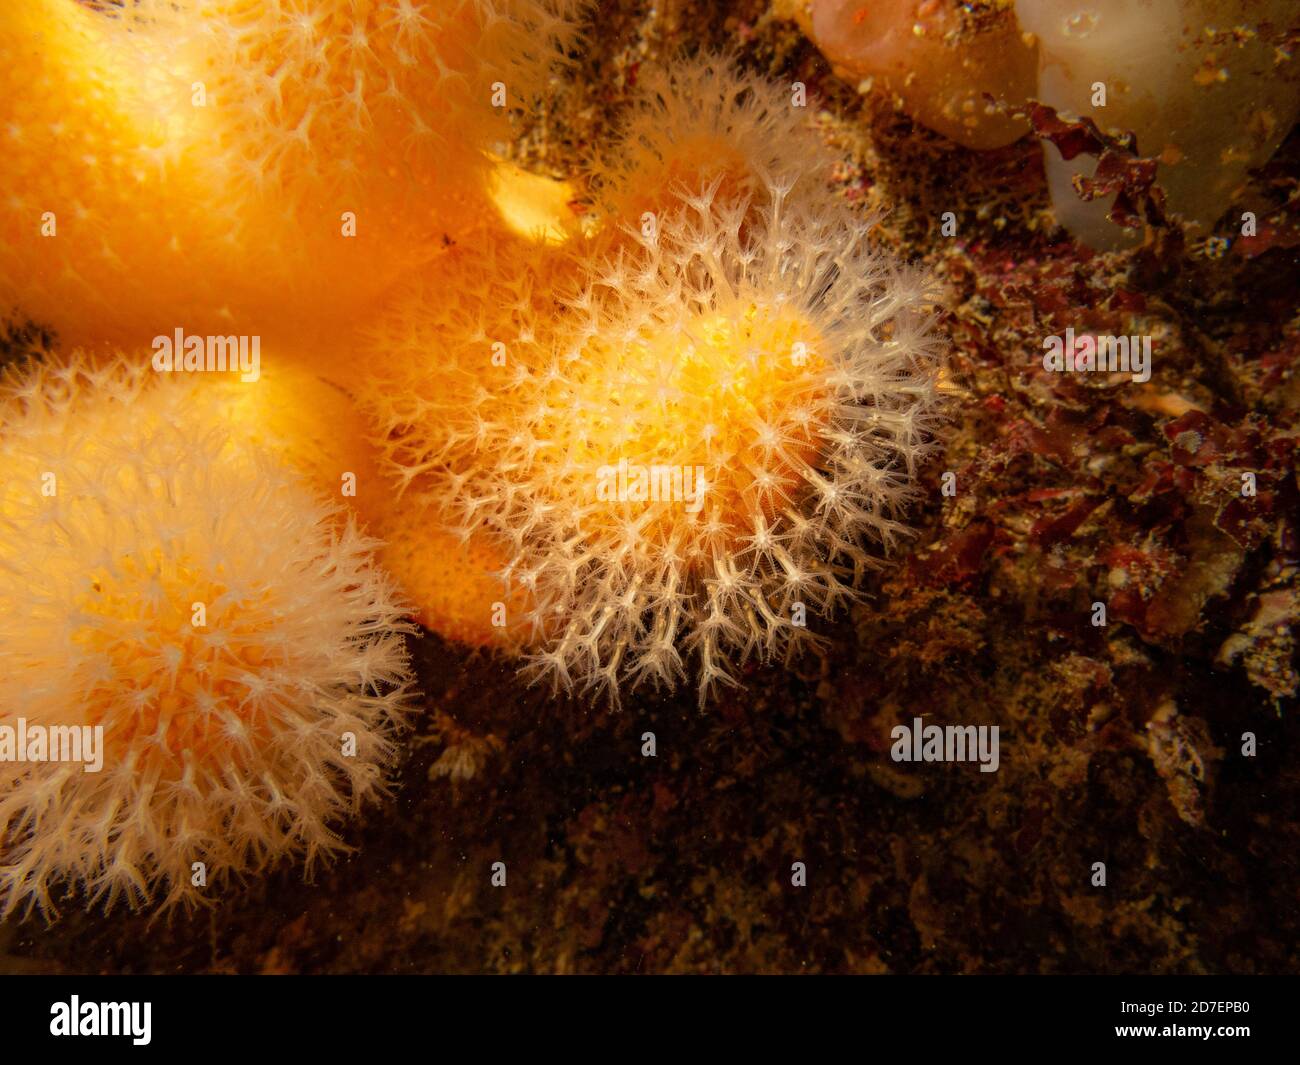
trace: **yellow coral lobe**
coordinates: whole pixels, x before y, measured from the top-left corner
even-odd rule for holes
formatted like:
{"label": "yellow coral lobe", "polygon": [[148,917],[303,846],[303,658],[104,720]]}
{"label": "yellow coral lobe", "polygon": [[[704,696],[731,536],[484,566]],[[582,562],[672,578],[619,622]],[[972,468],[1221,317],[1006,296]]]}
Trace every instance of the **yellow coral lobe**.
{"label": "yellow coral lobe", "polygon": [[731,56],[707,55],[680,57],[666,69],[642,68],[642,78],[612,146],[590,162],[604,212],[619,222],[640,224],[646,211],[656,215],[670,209],[679,192],[713,185],[719,202],[747,202],[757,210],[766,204],[773,189],[780,188],[792,199],[811,205],[827,205],[833,159],[822,138],[807,119],[807,109],[793,104],[792,89],[742,71]]}
{"label": "yellow coral lobe", "polygon": [[[317,353],[303,354],[301,348],[276,345],[259,363],[256,380],[242,380],[237,372],[196,373],[188,384],[206,402],[212,428],[222,426],[245,442],[274,454],[300,474],[305,484],[327,502],[344,505],[364,527],[375,528],[378,516],[390,506],[396,493],[380,471],[379,455],[371,439],[373,431],[346,388],[306,367],[318,359]],[[111,369],[121,356],[100,351],[96,359],[104,369]],[[149,360],[148,353],[142,352],[134,358],[143,367]]]}
{"label": "yellow coral lobe", "polygon": [[198,248],[222,246],[227,222],[216,212],[195,212],[206,192],[186,168],[194,161],[186,158],[208,136],[210,112],[171,107],[172,83],[155,71],[142,71],[114,21],[69,0],[33,0],[0,9],[0,137],[6,162],[0,170],[0,303],[57,328],[69,342],[89,342],[124,333],[144,315],[164,324],[186,308],[215,315],[221,301],[192,270]]}
{"label": "yellow coral lobe", "polygon": [[[268,589],[251,608],[231,601],[231,589],[203,572],[200,566],[156,551],[135,556],[126,555],[88,574],[91,587],[76,604],[92,622],[72,633],[79,654],[105,663],[104,678],[89,686],[83,697],[84,724],[106,726],[106,760],[121,765],[138,745],[135,767],[146,776],[174,782],[181,778],[187,760],[216,764],[241,761],[241,737],[265,743],[267,720],[258,701],[249,698],[248,679],[264,668],[286,664],[272,649],[276,641],[269,621],[275,598]],[[195,604],[203,604],[202,626],[195,626]],[[135,637],[128,643],[117,636],[123,628]],[[136,708],[132,715],[119,714],[122,704]],[[224,716],[212,712],[222,706],[230,708]]]}
{"label": "yellow coral lobe", "polygon": [[494,163],[490,180],[490,194],[505,226],[510,232],[543,244],[563,244],[578,232],[581,226],[570,205],[579,195],[573,183],[531,173],[512,163],[498,160]]}
{"label": "yellow coral lobe", "polygon": [[488,150],[507,133],[509,111],[531,106],[574,33],[572,0],[478,0],[452,5],[415,4],[407,0],[291,0],[274,6],[248,0],[144,0],[96,12],[69,0],[39,0],[0,12],[0,127],[9,160],[0,175],[0,222],[8,250],[0,255],[0,301],[59,333],[65,346],[105,341],[135,349],[179,325],[193,333],[239,333],[280,339],[330,333],[374,308],[390,285],[494,210],[487,193]]}
{"label": "yellow coral lobe", "polygon": [[[671,192],[654,226],[624,228],[621,239],[570,242],[556,270],[502,246],[477,256],[476,311],[453,313],[434,290],[414,293],[393,309],[380,334],[409,342],[412,357],[395,360],[392,378],[369,391],[386,463],[402,480],[440,502],[447,521],[462,537],[488,536],[505,554],[507,587],[525,592],[532,675],[559,687],[599,691],[617,705],[622,687],[676,685],[693,657],[702,701],[749,656],[783,657],[814,640],[804,621],[808,611],[828,612],[851,597],[862,573],[907,532],[901,511],[917,492],[913,478],[936,425],[939,348],[925,313],[926,282],[868,247],[869,224],[823,202],[812,187],[800,193],[788,176],[767,167],[761,203],[731,198],[720,175],[697,189]],[[743,103],[726,121],[752,114]]]}
{"label": "yellow coral lobe", "polygon": [[[369,328],[356,348],[342,352],[338,366],[364,364],[368,371],[358,383],[358,401],[374,430],[385,466],[407,487],[482,438],[485,425],[477,408],[490,396],[506,397],[536,345],[548,345],[560,323],[556,296],[576,284],[582,265],[578,257],[589,244],[580,235],[570,239],[559,251],[503,229],[486,226],[444,252],[435,265],[410,281]],[[421,498],[430,499],[428,489],[420,488]]]}
{"label": "yellow coral lobe", "polygon": [[377,516],[393,503],[394,490],[380,472],[377,453],[370,439],[371,429],[350,396],[342,387],[304,368],[312,358],[280,351],[264,363],[257,381],[245,382],[228,378],[200,381],[198,386],[218,391],[224,414],[237,432],[249,442],[266,447],[300,472],[317,493],[332,502],[345,504],[372,533],[377,526]]}
{"label": "yellow coral lobe", "polygon": [[754,165],[739,145],[720,132],[689,134],[673,145],[672,151],[662,158],[645,151],[632,169],[635,179],[615,197],[617,215],[629,219],[640,219],[647,212],[655,213],[662,210],[672,190],[682,187],[693,188],[717,181],[719,199],[734,201],[744,198],[758,199],[762,191],[762,180],[754,173]]}
{"label": "yellow coral lobe", "polygon": [[[531,348],[554,332],[556,322],[555,292],[570,283],[575,261],[525,235],[487,226],[445,252],[434,267],[412,281],[368,331],[359,349],[345,353],[350,362],[362,361],[371,369],[360,382],[358,400],[374,435],[386,479],[391,478],[391,493],[381,496],[375,532],[386,542],[380,558],[415,608],[417,621],[446,637],[478,647],[517,647],[532,636],[532,599],[527,590],[501,580],[511,555],[502,537],[486,530],[467,534],[463,515],[451,506],[437,475],[460,463],[458,455],[486,430],[477,409],[486,396],[508,394]],[[579,233],[569,238],[564,248],[585,246]]]}

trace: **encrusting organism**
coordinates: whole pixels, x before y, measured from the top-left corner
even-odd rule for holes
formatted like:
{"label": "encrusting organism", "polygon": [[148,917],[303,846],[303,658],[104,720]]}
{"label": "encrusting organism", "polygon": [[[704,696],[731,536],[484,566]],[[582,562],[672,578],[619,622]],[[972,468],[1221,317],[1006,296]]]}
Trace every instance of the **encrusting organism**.
{"label": "encrusting organism", "polygon": [[914,120],[968,148],[989,149],[1012,143],[1028,131],[1027,121],[1007,112],[1034,95],[1036,57],[1033,37],[1021,32],[1010,0],[878,0],[867,5],[859,0],[796,0],[793,16],[842,77],[851,84],[889,93]]}
{"label": "encrusting organism", "polygon": [[97,365],[76,356],[7,371],[0,401],[0,673],[4,691],[0,741],[102,728],[99,772],[83,761],[46,761],[54,746],[7,751],[0,763],[0,917],[17,910],[56,914],[60,885],[102,904],[190,906],[212,900],[233,881],[293,857],[311,865],[345,849],[336,826],[386,790],[386,769],[411,696],[403,607],[373,559],[373,542],[269,453],[244,441],[221,397],[200,375],[158,378],[142,359]]}
{"label": "encrusting organism", "polygon": [[582,0],[481,0],[435,4],[401,0],[145,0],[93,9],[72,0],[33,0],[0,6],[0,139],[7,162],[0,172],[0,302],[57,332],[64,347],[110,341],[132,350],[168,328],[287,337],[323,336],[369,312],[391,283],[438,252],[444,242],[492,211],[490,153],[509,137],[510,112],[534,107],[576,36]]}

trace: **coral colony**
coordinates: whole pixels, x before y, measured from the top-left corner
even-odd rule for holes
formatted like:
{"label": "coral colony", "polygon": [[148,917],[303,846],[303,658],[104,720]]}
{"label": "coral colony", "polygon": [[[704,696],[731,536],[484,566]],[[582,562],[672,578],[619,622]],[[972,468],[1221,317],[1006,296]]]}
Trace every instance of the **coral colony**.
{"label": "coral colony", "polygon": [[[808,210],[781,183],[763,187],[765,206],[756,211],[747,196],[719,203],[720,177],[690,193],[670,194],[650,236],[637,230],[585,273],[581,287],[561,296],[560,329],[544,350],[521,344],[506,389],[479,391],[460,417],[469,425],[440,452],[448,517],[467,535],[494,536],[507,558],[506,575],[527,597],[532,670],[564,688],[594,689],[617,703],[619,692],[646,682],[671,687],[693,674],[702,699],[751,655],[784,659],[810,637],[805,612],[825,612],[851,598],[854,580],[872,563],[863,542],[890,545],[905,532],[900,517],[935,421],[937,345],[921,308],[925,282],[869,249],[865,226],[846,213]],[[439,426],[451,420],[435,409],[428,416]],[[429,467],[433,454],[408,459]]]}
{"label": "coral colony", "polygon": [[[1,453],[6,475],[0,502],[0,612],[5,674],[11,682],[4,717],[26,735],[26,759],[5,760],[0,812],[7,842],[0,880],[5,913],[23,904],[52,910],[52,882],[71,876],[92,900],[192,902],[285,854],[303,855],[308,863],[341,849],[330,823],[379,793],[407,699],[402,612],[389,579],[375,567],[370,543],[338,505],[330,506],[263,448],[247,445],[216,392],[194,377],[155,376],[147,361],[62,362],[51,357],[5,383]],[[102,751],[82,742],[81,757],[50,761],[40,734],[72,728],[102,737]]]}
{"label": "coral colony", "polygon": [[[643,690],[690,689],[705,713],[751,662],[788,664],[860,595],[864,577],[909,540],[909,507],[939,486],[927,463],[949,416],[935,283],[875,241],[876,218],[832,190],[839,158],[816,127],[803,88],[748,73],[732,56],[700,54],[645,68],[617,129],[566,182],[505,162],[514,117],[537,114],[579,52],[591,6],[574,0],[283,0],[132,0],[119,4],[26,0],[0,10],[0,310],[53,336],[5,370],[0,423],[0,911],[57,916],[60,898],[162,910],[210,904],[234,884],[288,859],[311,866],[346,849],[340,826],[388,789],[405,725],[420,706],[405,643],[417,625],[509,657],[529,681],[611,708]],[[1127,88],[1109,112],[1090,96],[1094,80],[1127,85],[1135,50],[1118,3],[1094,2],[1085,21],[1063,21],[1063,2],[996,4],[972,26],[952,3],[833,3],[797,4],[800,24],[843,74],[880,83],[918,121],[974,149],[1005,146],[1025,133],[1030,100],[1138,134],[1138,148],[1169,163],[1168,207],[1202,223],[1281,142],[1300,100],[1294,79],[1256,94],[1275,57],[1263,40],[1208,36],[1167,62],[1157,100]],[[1151,338],[1070,331],[1035,355],[1047,370],[1151,377]],[[1049,143],[1049,178],[1063,225],[1100,249],[1133,239],[1106,216],[1112,196],[1081,202],[1070,179],[1094,174]],[[1221,11],[1273,18],[1282,4],[1163,0],[1157,38]],[[1182,118],[1240,107],[1245,94],[1268,100],[1229,143],[1214,123]],[[942,756],[919,719],[900,743],[910,761]],[[988,773],[997,767],[997,728],[969,746]]]}
{"label": "coral colony", "polygon": [[[2,907],[56,914],[56,891],[77,889],[103,904],[195,905],[288,855],[311,863],[343,848],[334,826],[382,790],[410,692],[403,611],[456,638],[505,646],[552,684],[613,702],[640,685],[697,684],[702,703],[750,657],[784,659],[814,639],[806,618],[850,602],[860,575],[905,534],[904,511],[937,424],[939,355],[924,278],[871,249],[866,219],[828,195],[829,154],[784,91],[719,60],[684,60],[634,105],[615,153],[590,165],[598,210],[539,241],[512,222],[530,187],[490,155],[512,108],[530,107],[578,35],[577,4],[548,3],[138,3],[107,10],[45,0],[5,9],[0,36],[9,103],[0,280],[13,311],[47,324],[72,349],[12,367],[4,384],[3,641],[8,730],[0,811]],[[49,761],[43,730],[86,730],[94,773],[77,758]],[[294,325],[360,319],[353,343],[305,343]],[[445,589],[436,559],[450,549],[464,571]]]}

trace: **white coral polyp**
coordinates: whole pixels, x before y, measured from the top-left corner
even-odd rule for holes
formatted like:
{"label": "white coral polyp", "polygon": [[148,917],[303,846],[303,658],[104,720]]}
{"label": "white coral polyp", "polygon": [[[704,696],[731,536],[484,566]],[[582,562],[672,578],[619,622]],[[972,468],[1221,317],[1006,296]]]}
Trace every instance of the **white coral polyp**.
{"label": "white coral polyp", "polygon": [[[567,300],[567,328],[556,343],[519,346],[521,356],[502,390],[480,389],[475,406],[446,424],[474,424],[474,435],[448,430],[448,519],[467,535],[483,531],[509,546],[506,577],[533,598],[531,621],[541,649],[527,663],[536,676],[610,697],[645,683],[672,688],[694,669],[701,704],[748,659],[784,659],[813,638],[804,622],[853,598],[862,573],[904,534],[903,509],[917,494],[914,478],[938,422],[937,368],[941,357],[924,278],[867,246],[868,223],[847,211],[790,197],[788,182],[771,185],[764,203],[718,196],[719,178],[697,191],[672,196],[673,205],[587,274],[593,280]],[[612,468],[646,471],[637,489],[633,473],[609,490]],[[696,472],[708,486],[698,505],[688,497]]]}
{"label": "white coral polyp", "polygon": [[243,444],[216,398],[194,379],[157,381],[149,371],[118,363],[98,371],[77,361],[8,375],[0,402],[0,681],[0,726],[103,725],[103,771],[68,762],[0,761],[0,917],[21,907],[53,915],[58,885],[82,889],[89,903],[189,905],[217,898],[231,881],[293,855],[312,862],[345,848],[334,827],[385,788],[385,769],[408,698],[409,673],[401,609],[387,580],[373,566],[370,543],[275,461]]}

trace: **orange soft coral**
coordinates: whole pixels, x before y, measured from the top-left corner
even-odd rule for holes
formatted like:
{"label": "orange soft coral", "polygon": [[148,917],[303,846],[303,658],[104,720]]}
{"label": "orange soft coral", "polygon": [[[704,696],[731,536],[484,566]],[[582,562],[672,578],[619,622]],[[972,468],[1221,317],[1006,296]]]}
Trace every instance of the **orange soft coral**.
{"label": "orange soft coral", "polygon": [[218,259],[234,223],[227,201],[217,199],[199,178],[197,156],[210,133],[214,110],[176,107],[171,84],[138,67],[116,22],[71,0],[33,0],[0,6],[0,133],[5,157],[0,182],[0,310],[17,312],[59,329],[72,339],[89,341],[136,325],[143,330],[134,340],[145,346],[153,334],[189,315],[211,320],[223,303],[223,295],[206,271],[216,264],[218,278],[231,273]]}
{"label": "orange soft coral", "polygon": [[[574,283],[582,266],[579,253],[561,254],[537,240],[484,228],[445,253],[436,265],[404,287],[387,311],[366,329],[360,346],[345,353],[348,363],[368,368],[357,382],[357,395],[391,486],[375,529],[385,542],[382,560],[416,608],[417,619],[445,636],[478,646],[518,647],[529,630],[523,622],[530,603],[522,589],[508,589],[500,577],[508,560],[507,545],[489,529],[471,531],[447,519],[444,478],[458,454],[474,449],[484,429],[479,412],[493,392],[507,392],[523,371],[524,352],[548,342],[557,323],[556,287]],[[569,229],[568,219],[554,218],[557,233]],[[586,248],[584,239],[575,235],[572,244]]]}
{"label": "orange soft coral", "polygon": [[99,13],[69,0],[34,0],[0,12],[0,123],[7,159],[0,185],[0,300],[61,333],[66,344],[110,339],[135,348],[177,325],[190,330],[292,335],[331,331],[369,307],[387,285],[490,206],[485,152],[505,133],[509,109],[532,105],[572,35],[578,0],[481,0],[452,6],[401,0],[295,0],[274,6],[240,0],[147,0]]}
{"label": "orange soft coral", "polygon": [[405,598],[414,604],[413,615],[417,621],[445,637],[473,647],[518,651],[529,636],[527,619],[530,603],[521,588],[510,589],[501,576],[509,560],[499,539],[484,531],[464,539],[447,529],[440,509],[411,497],[389,506],[374,529],[384,539],[377,558],[398,584]]}
{"label": "orange soft coral", "polygon": [[395,493],[387,478],[381,475],[379,457],[370,440],[370,428],[350,395],[343,388],[304,368],[310,357],[278,350],[268,352],[256,382],[203,374],[196,387],[217,404],[212,412],[246,441],[275,455],[299,473],[306,485],[329,503],[343,504],[369,534],[377,535],[380,516],[390,511]]}
{"label": "orange soft coral", "polygon": [[612,222],[640,226],[643,213],[660,211],[680,188],[694,189],[716,180],[720,199],[745,199],[756,207],[765,205],[769,188],[782,187],[790,198],[817,205],[827,205],[833,157],[810,122],[806,107],[797,106],[793,86],[774,82],[741,70],[733,58],[721,54],[681,58],[665,68],[643,67],[641,81],[611,145],[590,161],[591,177]]}
{"label": "orange soft coral", "polygon": [[800,200],[781,179],[765,185],[761,206],[720,190],[722,175],[694,193],[665,194],[656,230],[602,253],[605,242],[567,244],[568,265],[487,262],[470,316],[425,292],[398,306],[384,327],[396,357],[367,398],[392,467],[411,485],[441,503],[446,521],[464,537],[489,537],[505,555],[509,588],[523,594],[536,651],[530,663],[541,676],[609,695],[643,683],[672,686],[693,673],[702,699],[749,657],[784,657],[810,639],[805,617],[847,601],[874,552],[903,536],[902,509],[916,494],[914,477],[937,419],[936,356],[923,279],[893,264],[866,245],[867,224],[845,210]]}
{"label": "orange soft coral", "polygon": [[391,736],[407,701],[408,665],[400,632],[406,627],[388,581],[374,567],[371,544],[265,452],[230,431],[219,392],[191,378],[157,380],[150,371],[117,363],[94,369],[77,360],[9,374],[0,401],[0,673],[5,693],[0,725],[102,727],[105,758],[100,773],[71,762],[0,762],[0,916],[23,906],[53,914],[58,883],[81,888],[90,901],[192,905],[210,900],[235,879],[296,855],[310,863],[344,849],[334,826],[384,789],[384,767],[394,753]]}
{"label": "orange soft coral", "polygon": [[[742,73],[727,59],[704,57],[650,74],[608,162],[594,165],[603,226],[550,251],[490,233],[457,249],[442,262],[461,298],[445,298],[453,283],[427,279],[404,292],[372,334],[371,350],[389,356],[360,390],[388,466],[420,506],[435,505],[456,535],[501,557],[509,595],[493,597],[524,611],[534,670],[557,684],[598,690],[617,702],[620,691],[644,683],[672,686],[693,673],[702,699],[749,657],[784,657],[810,639],[805,616],[848,600],[876,545],[887,547],[903,534],[902,508],[915,494],[914,475],[936,421],[936,344],[927,320],[925,282],[867,247],[869,224],[834,201],[828,188],[830,155],[781,87]],[[491,604],[480,600],[467,611],[485,617]]]}

